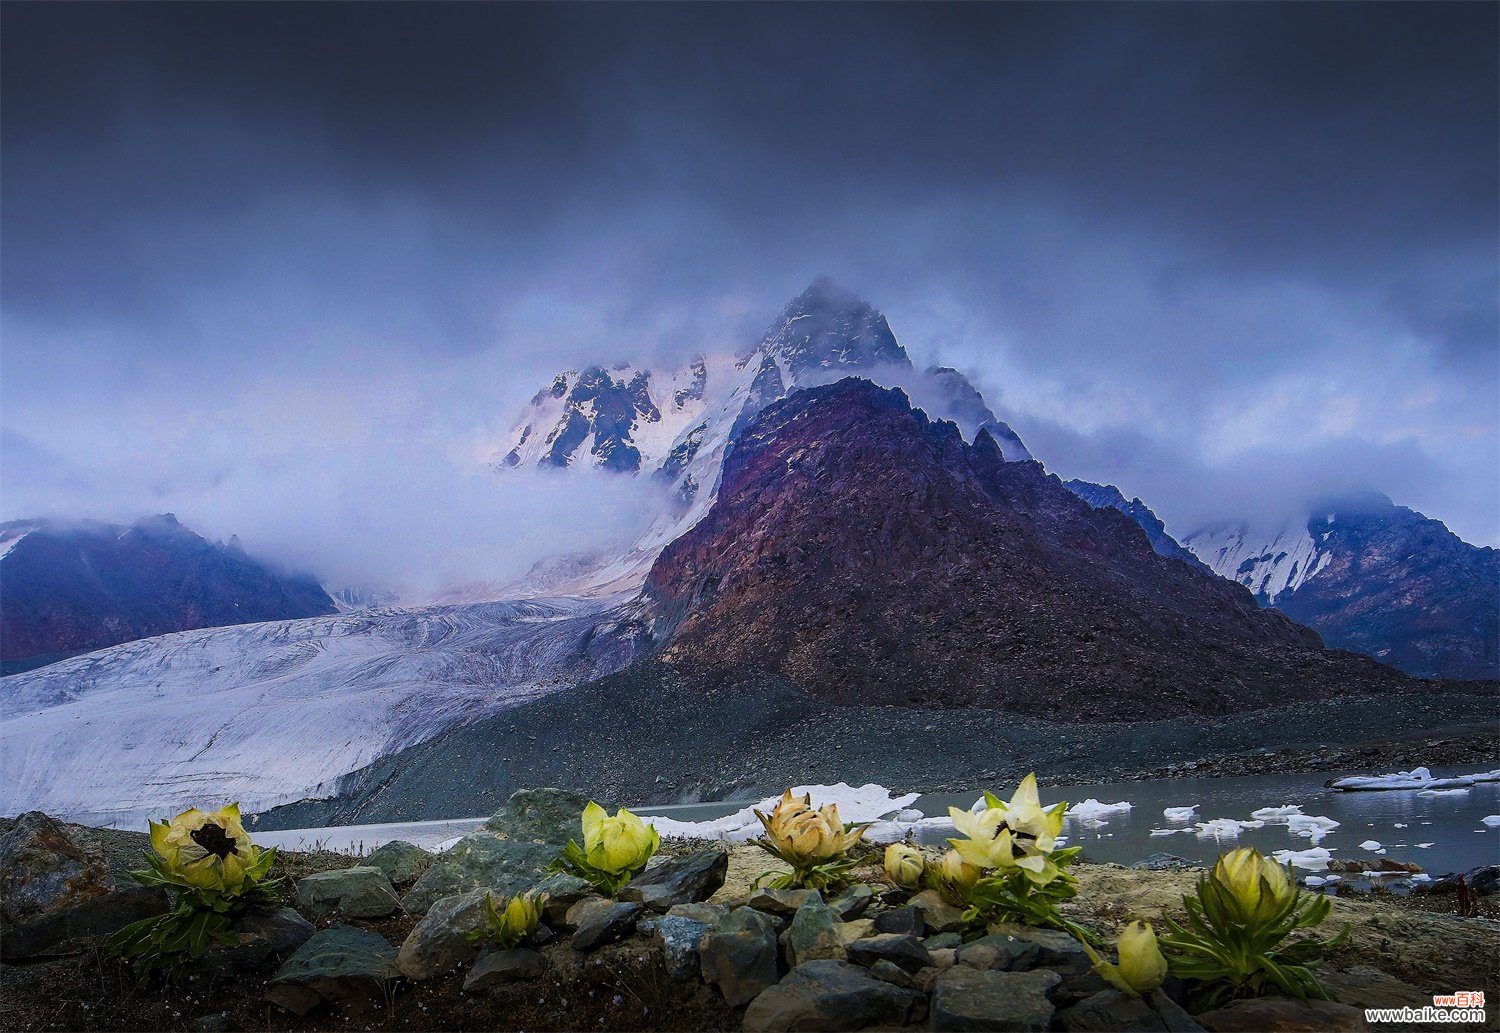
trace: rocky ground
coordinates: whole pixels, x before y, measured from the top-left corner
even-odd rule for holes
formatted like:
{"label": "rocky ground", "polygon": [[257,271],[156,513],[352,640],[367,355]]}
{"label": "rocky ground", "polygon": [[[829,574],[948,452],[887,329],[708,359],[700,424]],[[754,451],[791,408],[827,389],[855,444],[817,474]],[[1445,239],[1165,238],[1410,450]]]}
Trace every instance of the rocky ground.
{"label": "rocky ground", "polygon": [[797,784],[875,782],[902,791],[968,790],[983,785],[1011,784],[1035,770],[1053,783],[1325,769],[1390,771],[1402,766],[1454,762],[1491,766],[1500,761],[1500,698],[1493,683],[1432,683],[1425,691],[1305,701],[1228,716],[1200,719],[1165,713],[1155,720],[1120,723],[1058,723],[1046,713],[839,706],[820,701],[779,680],[764,678],[717,690],[680,678],[665,663],[640,662],[615,675],[516,708],[387,757],[341,781],[339,796],[281,807],[259,816],[260,828],[290,828],[439,818],[492,813],[517,789],[536,784],[568,784],[607,799],[637,804],[760,799]]}
{"label": "rocky ground", "polygon": [[[6,924],[0,931],[0,1028],[11,1030],[610,1029],[1157,1029],[1361,1028],[1356,1008],[1421,1006],[1435,993],[1474,988],[1500,994],[1500,895],[1481,898],[1481,918],[1460,918],[1452,895],[1336,897],[1331,923],[1351,926],[1351,938],[1328,957],[1322,977],[1338,1004],[1309,1010],[1285,1000],[1237,1006],[1235,1013],[1186,1014],[1190,1000],[1172,983],[1149,1001],[1133,1001],[1106,989],[1068,936],[1018,927],[957,935],[957,913],[929,894],[909,898],[885,885],[875,850],[853,874],[855,888],[833,896],[755,889],[756,876],[781,866],[753,845],[665,844],[657,863],[613,903],[591,896],[579,881],[541,871],[576,825],[581,796],[548,790],[520,794],[482,828],[441,857],[398,843],[361,858],[329,853],[282,855],[275,873],[287,877],[285,907],[240,923],[235,948],[216,948],[177,983],[140,986],[93,936],[145,909],[118,880],[146,846],[144,835],[63,826],[36,814],[0,822],[0,865]],[[1198,871],[1080,865],[1081,892],[1067,914],[1109,943],[1126,921],[1177,912]],[[552,898],[544,920],[551,933],[536,950],[487,951],[467,941],[487,889],[511,894],[545,881]]]}

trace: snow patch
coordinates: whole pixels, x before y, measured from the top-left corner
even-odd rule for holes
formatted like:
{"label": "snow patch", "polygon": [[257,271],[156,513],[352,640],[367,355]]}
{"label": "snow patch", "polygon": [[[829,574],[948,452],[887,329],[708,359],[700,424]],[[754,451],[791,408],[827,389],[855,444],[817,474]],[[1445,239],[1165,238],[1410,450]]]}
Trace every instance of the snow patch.
{"label": "snow patch", "polygon": [[[865,837],[872,842],[888,842],[900,839],[922,819],[920,812],[908,809],[920,794],[914,793],[895,795],[887,788],[871,783],[857,788],[841,782],[833,785],[812,785],[792,787],[794,796],[810,794],[815,807],[836,803],[841,821],[857,823],[874,822]],[[768,814],[780,799],[779,795],[766,798],[721,818],[693,822],[661,817],[647,818],[661,836],[689,839],[749,840],[762,833],[763,827],[753,812],[757,809]]]}

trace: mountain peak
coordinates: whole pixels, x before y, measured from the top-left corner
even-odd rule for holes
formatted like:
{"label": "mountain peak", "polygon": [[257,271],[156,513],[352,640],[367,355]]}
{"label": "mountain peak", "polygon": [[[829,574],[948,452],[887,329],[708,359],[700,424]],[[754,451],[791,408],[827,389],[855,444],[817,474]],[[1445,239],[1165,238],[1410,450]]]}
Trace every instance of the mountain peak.
{"label": "mountain peak", "polygon": [[807,377],[814,380],[817,370],[829,370],[843,366],[867,366],[890,365],[911,369],[912,364],[905,350],[896,339],[885,317],[867,302],[823,276],[815,278],[806,290],[788,303],[762,339],[759,350],[782,361],[794,381]]}

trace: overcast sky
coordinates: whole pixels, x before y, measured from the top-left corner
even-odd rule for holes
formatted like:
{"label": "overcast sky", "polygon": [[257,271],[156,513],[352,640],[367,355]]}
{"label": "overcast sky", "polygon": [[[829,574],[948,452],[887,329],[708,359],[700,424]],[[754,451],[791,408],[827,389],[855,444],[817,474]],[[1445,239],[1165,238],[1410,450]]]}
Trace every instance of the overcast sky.
{"label": "overcast sky", "polygon": [[475,459],[555,369],[588,361],[657,360],[748,343],[816,273],[826,272],[882,309],[915,359],[965,368],[1050,469],[1139,493],[1182,535],[1209,520],[1295,508],[1320,493],[1367,485],[1438,518],[1473,543],[1500,544],[1500,345],[1497,341],[1497,31],[1496,4],[687,6],[22,4],[11,0],[3,18],[0,455],[2,514],[123,516],[169,508],[208,534],[238,533],[332,579],[490,572],[635,520],[628,492],[597,478],[566,492],[535,480],[498,483]]}

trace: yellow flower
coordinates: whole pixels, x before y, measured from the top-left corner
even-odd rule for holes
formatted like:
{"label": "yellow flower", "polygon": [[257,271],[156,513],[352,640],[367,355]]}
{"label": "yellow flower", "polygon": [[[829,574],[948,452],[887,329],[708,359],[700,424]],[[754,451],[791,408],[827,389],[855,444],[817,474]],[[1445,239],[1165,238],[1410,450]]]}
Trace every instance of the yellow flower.
{"label": "yellow flower", "polygon": [[1158,946],[1157,939],[1150,924],[1136,921],[1129,924],[1120,936],[1118,948],[1119,960],[1118,970],[1123,979],[1135,992],[1145,994],[1160,987],[1167,973],[1167,963]]}
{"label": "yellow flower", "polygon": [[867,826],[847,830],[839,817],[837,804],[828,804],[816,810],[812,809],[810,794],[798,800],[788,788],[769,817],[758,810],[754,812],[765,828],[771,843],[785,860],[793,865],[818,864],[839,858],[861,839]]}
{"label": "yellow flower", "polygon": [[1220,858],[1212,872],[1211,878],[1228,892],[1246,921],[1253,921],[1270,917],[1295,891],[1286,870],[1272,860],[1266,858],[1253,848],[1246,847],[1234,850]]}
{"label": "yellow flower", "polygon": [[1004,825],[1005,811],[998,807],[992,807],[976,812],[950,806],[950,818],[964,839],[950,839],[948,843],[969,863],[980,868],[1007,868],[1014,866],[1011,831]]}
{"label": "yellow flower", "polygon": [[893,843],[887,847],[884,856],[884,865],[886,874],[893,884],[904,889],[915,890],[920,888],[925,867],[925,861],[920,850],[902,843]]}
{"label": "yellow flower", "polygon": [[1035,775],[1031,772],[1021,783],[1009,802],[1003,806],[1004,823],[1013,832],[1013,837],[1027,847],[1041,853],[1051,853],[1062,830],[1066,804],[1059,804],[1049,809],[1043,809],[1040,804]]}
{"label": "yellow flower", "polygon": [[957,906],[966,906],[975,885],[983,874],[981,868],[970,863],[955,849],[951,849],[945,853],[938,866],[938,874],[941,886],[941,894],[948,902]]}
{"label": "yellow flower", "polygon": [[584,810],[581,819],[584,838],[584,854],[589,865],[601,871],[617,875],[642,869],[659,846],[659,837],[653,826],[645,824],[640,818],[623,808],[610,817],[605,809],[591,801]]}
{"label": "yellow flower", "polygon": [[194,808],[184,811],[168,822],[149,822],[151,843],[171,871],[200,889],[217,891],[234,897],[246,889],[246,870],[255,863],[260,853],[243,827],[237,802],[210,814]]}
{"label": "yellow flower", "polygon": [[502,948],[514,947],[536,931],[548,898],[546,894],[539,895],[521,894],[510,898],[502,913],[496,911],[492,895],[486,895],[486,916],[497,941]]}

